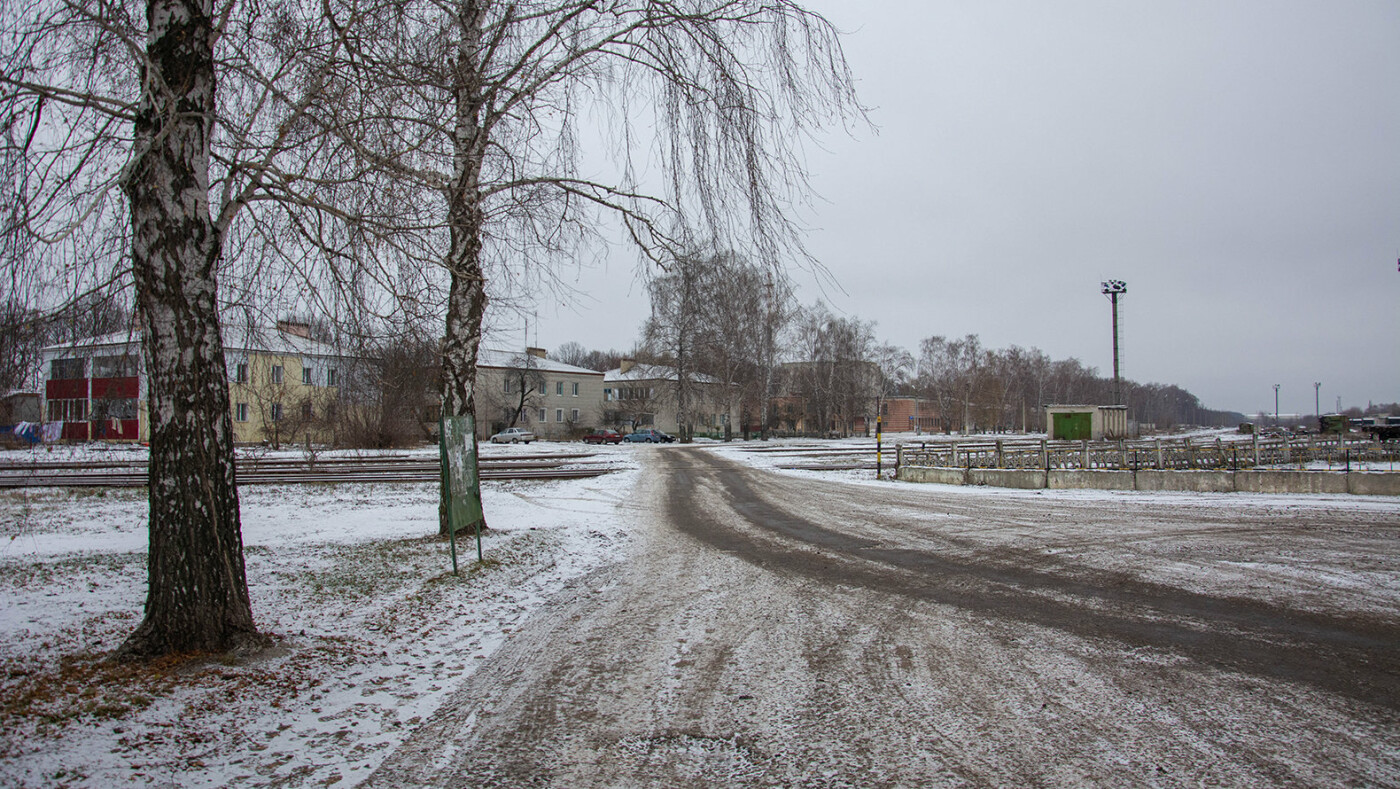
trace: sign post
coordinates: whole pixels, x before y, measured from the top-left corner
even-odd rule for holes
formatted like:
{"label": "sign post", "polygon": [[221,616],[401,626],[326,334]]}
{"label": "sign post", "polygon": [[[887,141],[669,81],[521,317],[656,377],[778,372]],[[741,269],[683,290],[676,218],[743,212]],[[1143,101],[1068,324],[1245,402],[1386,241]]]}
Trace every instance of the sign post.
{"label": "sign post", "polygon": [[881,478],[882,470],[882,428],[883,418],[882,414],[877,414],[877,426],[876,430],[877,446],[877,479]]}
{"label": "sign post", "polygon": [[459,575],[455,539],[456,531],[474,524],[476,528],[478,563],[482,562],[482,552],[480,530],[483,513],[477,480],[476,450],[474,416],[447,416],[443,415],[440,425],[440,447],[441,469],[454,575]]}

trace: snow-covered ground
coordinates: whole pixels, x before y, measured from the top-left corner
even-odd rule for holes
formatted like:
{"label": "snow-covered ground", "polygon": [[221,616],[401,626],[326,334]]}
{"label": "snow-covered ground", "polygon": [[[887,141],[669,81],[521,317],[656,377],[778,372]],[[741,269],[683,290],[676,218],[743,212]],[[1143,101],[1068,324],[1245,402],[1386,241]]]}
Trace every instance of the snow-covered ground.
{"label": "snow-covered ground", "polygon": [[[618,470],[605,476],[584,480],[488,482],[482,487],[491,528],[484,540],[485,564],[478,565],[471,540],[458,541],[461,577],[451,575],[448,543],[437,539],[437,492],[435,484],[363,484],[245,487],[240,491],[249,582],[257,625],[276,640],[275,648],[253,660],[131,667],[103,660],[139,622],[145,587],[145,490],[0,490],[0,631],[0,786],[91,786],[356,785],[453,694],[545,601],[597,568],[627,557],[632,536],[653,513],[632,496],[643,473],[636,455],[654,449],[624,445],[585,448]],[[1183,505],[1340,508],[1364,520],[1369,512],[1394,513],[1400,502],[1384,498],[1007,490],[943,487],[944,492],[972,501],[984,497],[1057,497],[1070,501],[1180,500]],[[745,464],[776,469],[794,457],[766,450],[812,442],[712,444],[710,450]],[[0,460],[135,457],[141,450],[88,448],[0,454]],[[910,485],[876,478],[873,471],[779,471],[818,482],[836,479],[877,487]],[[582,445],[541,442],[526,446],[482,447],[486,457],[584,451]]]}
{"label": "snow-covered ground", "polygon": [[[487,482],[482,489],[491,529],[483,539],[484,565],[477,565],[473,540],[459,534],[460,578],[452,575],[448,542],[437,539],[437,490],[435,484],[366,484],[248,487],[240,491],[248,579],[257,623],[277,644],[269,653],[249,662],[210,662],[137,668],[102,661],[138,623],[145,593],[145,491],[141,490],[12,490],[0,492],[0,690],[4,724],[0,742],[0,786],[131,785],[163,786],[354,785],[548,598],[582,574],[625,555],[634,514],[626,504],[639,472],[630,447],[589,448],[618,470],[605,476],[580,480]],[[487,456],[582,451],[582,445],[537,443],[527,446],[483,448]],[[63,449],[41,453],[44,460],[137,455],[139,450]]]}

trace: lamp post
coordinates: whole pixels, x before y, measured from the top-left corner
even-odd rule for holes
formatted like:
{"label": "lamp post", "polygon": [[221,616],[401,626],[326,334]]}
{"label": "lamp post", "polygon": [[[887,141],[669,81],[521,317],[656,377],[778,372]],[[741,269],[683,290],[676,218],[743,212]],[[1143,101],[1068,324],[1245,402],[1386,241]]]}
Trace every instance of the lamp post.
{"label": "lamp post", "polygon": [[1119,329],[1118,306],[1119,296],[1126,293],[1126,282],[1119,280],[1109,280],[1101,283],[1102,287],[1101,292],[1109,297],[1112,306],[1114,391],[1114,405],[1121,405],[1120,371],[1119,362]]}
{"label": "lamp post", "polygon": [[1321,382],[1314,382],[1315,390],[1315,414],[1320,420],[1320,390]]}
{"label": "lamp post", "polygon": [[1275,427],[1279,426],[1280,422],[1279,417],[1279,394],[1280,384],[1275,383],[1273,386],[1275,393]]}

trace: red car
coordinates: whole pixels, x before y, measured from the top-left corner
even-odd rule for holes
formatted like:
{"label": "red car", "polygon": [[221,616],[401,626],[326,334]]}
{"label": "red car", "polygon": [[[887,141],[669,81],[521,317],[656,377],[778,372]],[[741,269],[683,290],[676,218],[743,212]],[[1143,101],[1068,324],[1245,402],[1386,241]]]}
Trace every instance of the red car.
{"label": "red car", "polygon": [[607,443],[616,444],[620,443],[624,439],[621,435],[613,430],[603,429],[586,435],[583,439],[584,442],[590,444],[603,444]]}

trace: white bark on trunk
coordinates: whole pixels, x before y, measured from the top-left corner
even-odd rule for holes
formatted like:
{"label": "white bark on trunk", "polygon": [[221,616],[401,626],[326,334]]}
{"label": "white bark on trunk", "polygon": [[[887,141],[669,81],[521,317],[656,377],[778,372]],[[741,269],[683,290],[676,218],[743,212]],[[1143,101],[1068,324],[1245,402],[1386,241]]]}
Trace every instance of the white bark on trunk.
{"label": "white bark on trunk", "polygon": [[210,139],[214,98],[212,0],[149,0],[146,86],[135,130],[136,156],[124,186],[132,211],[132,263],[149,385],[150,438],[148,594],[144,621],[122,647],[122,654],[139,657],[188,652],[220,652],[261,643],[253,623],[244,567],[227,385],[217,310],[215,270],[221,247],[208,204]]}
{"label": "white bark on trunk", "polygon": [[[462,445],[444,447],[445,452],[466,457],[469,463],[476,467],[475,392],[478,354],[487,299],[485,276],[481,261],[484,218],[480,180],[486,134],[481,124],[484,98],[482,94],[480,52],[485,3],[466,0],[457,7],[461,38],[458,48],[455,83],[454,172],[447,194],[450,247],[446,264],[450,277],[445,334],[441,349],[443,376],[442,406],[444,415],[469,417],[473,427],[461,437]],[[479,475],[473,467],[469,491],[442,490],[440,513],[440,533],[448,533],[447,503],[455,495],[464,495],[480,501]]]}

